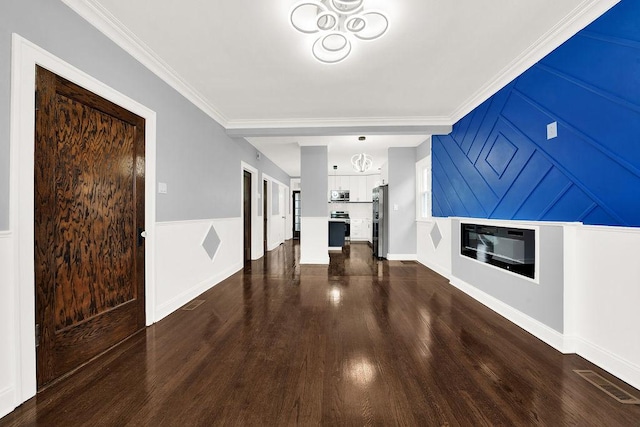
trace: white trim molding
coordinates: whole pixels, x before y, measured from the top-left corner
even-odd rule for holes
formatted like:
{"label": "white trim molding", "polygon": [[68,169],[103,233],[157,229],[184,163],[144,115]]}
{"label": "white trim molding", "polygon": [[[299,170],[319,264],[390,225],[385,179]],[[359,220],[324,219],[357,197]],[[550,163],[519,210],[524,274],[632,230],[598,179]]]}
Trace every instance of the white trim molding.
{"label": "white trim molding", "polygon": [[133,57],[166,83],[181,94],[202,111],[224,127],[228,125],[228,119],[201,94],[188,83],[150,48],[136,36],[123,24],[95,0],[61,0],[65,4]]}
{"label": "white trim molding", "polygon": [[34,253],[34,140],[35,118],[34,110],[35,66],[39,65],[144,118],[146,139],[145,150],[145,190],[146,258],[145,262],[146,314],[146,325],[154,323],[155,299],[155,217],[156,153],[156,116],[155,112],[111,88],[18,35],[13,33],[12,44],[11,107],[10,215],[11,227],[15,235],[14,253],[15,325],[15,407],[36,394],[36,367],[35,340]]}
{"label": "white trim molding", "polygon": [[449,282],[455,287],[473,298],[487,307],[494,311],[562,353],[566,354],[564,338],[563,334],[538,321],[492,296],[465,282],[453,276]]}
{"label": "white trim molding", "polygon": [[356,117],[317,119],[312,118],[272,120],[266,119],[249,120],[241,119],[230,119],[217,107],[201,93],[194,88],[112,14],[96,0],[61,0],[70,8],[182,95],[225,128],[231,136],[254,136],[267,134],[284,136],[289,135],[299,136],[317,134],[318,130],[322,129],[333,134],[347,134],[351,131],[358,134],[377,132],[399,134],[405,132],[425,134],[447,134],[451,132],[451,126],[530,67],[615,5],[620,0],[584,0],[565,18],[541,37],[519,56],[499,72],[485,85],[449,114],[438,116],[382,117]]}
{"label": "white trim molding", "polygon": [[391,253],[387,254],[387,260],[392,261],[418,261],[417,254],[389,254]]}
{"label": "white trim molding", "polygon": [[[158,279],[157,286],[158,304],[155,314],[157,320],[164,318],[194,298],[218,284],[243,268],[243,217],[233,218],[161,222],[157,226],[157,259]],[[214,258],[212,260],[201,245],[212,226],[215,230],[220,242]]]}
{"label": "white trim molding", "polygon": [[486,84],[454,111],[450,117],[450,123],[454,124],[464,117],[496,93],[566,41],[599,17],[619,2],[621,0],[585,0],[561,21],[547,32],[504,68]]}

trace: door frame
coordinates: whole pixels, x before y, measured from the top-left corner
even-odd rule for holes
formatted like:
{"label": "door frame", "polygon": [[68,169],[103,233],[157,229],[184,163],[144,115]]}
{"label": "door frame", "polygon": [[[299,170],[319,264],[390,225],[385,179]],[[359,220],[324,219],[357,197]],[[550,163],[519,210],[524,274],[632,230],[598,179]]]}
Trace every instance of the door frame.
{"label": "door frame", "polygon": [[16,406],[34,396],[37,390],[36,371],[35,324],[34,224],[34,195],[35,81],[35,66],[39,65],[68,80],[140,116],[145,119],[145,226],[146,230],[145,255],[145,313],[147,326],[154,323],[156,303],[155,262],[155,239],[156,137],[156,113],[143,105],[124,95],[20,36],[14,33],[12,37],[10,139],[10,228],[14,236],[13,258],[15,311],[13,336],[15,344],[14,366],[15,402]]}
{"label": "door frame", "polygon": [[[256,260],[262,257],[262,243],[258,244],[256,243],[257,229],[258,217],[257,213],[258,193],[259,195],[258,186],[258,170],[247,163],[241,160],[240,176],[241,182],[241,192],[243,189],[244,171],[251,173],[251,183],[252,187],[251,202],[251,259]],[[243,218],[244,214],[243,191],[241,194],[241,201],[240,205],[241,213],[240,217]]]}

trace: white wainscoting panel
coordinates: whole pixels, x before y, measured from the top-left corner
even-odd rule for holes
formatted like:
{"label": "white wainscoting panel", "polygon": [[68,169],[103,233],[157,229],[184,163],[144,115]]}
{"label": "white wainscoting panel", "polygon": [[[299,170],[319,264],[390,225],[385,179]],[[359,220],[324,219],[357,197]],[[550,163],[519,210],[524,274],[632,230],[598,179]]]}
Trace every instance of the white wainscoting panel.
{"label": "white wainscoting panel", "polygon": [[15,402],[15,383],[16,377],[15,359],[17,351],[14,332],[15,326],[16,308],[14,290],[15,286],[14,279],[14,243],[13,234],[6,232],[0,232],[0,417],[10,413],[20,402]]}
{"label": "white wainscoting panel", "polygon": [[301,224],[300,251],[300,264],[329,264],[328,245],[328,217],[301,217]]}
{"label": "white wainscoting panel", "polygon": [[640,229],[631,228],[584,226],[578,229],[575,259],[577,276],[576,300],[573,307],[576,317],[575,325],[577,338],[575,344],[577,353],[634,386],[640,389],[640,249]]}
{"label": "white wainscoting panel", "polygon": [[[451,220],[448,218],[433,218],[433,221],[417,221],[417,261],[438,273],[444,277],[450,278],[451,274]],[[436,226],[441,236],[441,239],[436,248],[432,240],[431,234]]]}
{"label": "white wainscoting panel", "polygon": [[502,316],[556,349],[557,350],[564,353],[564,338],[562,334],[546,325],[514,308],[498,299],[459,279],[453,276],[450,282],[452,285]]}
{"label": "white wainscoting panel", "polygon": [[[199,295],[243,268],[243,229],[242,218],[231,218],[229,219],[218,219],[157,223],[156,238],[156,281],[157,285],[156,298],[156,321],[165,317]],[[210,259],[202,244],[211,226],[213,226],[220,239],[220,245],[214,259]]]}

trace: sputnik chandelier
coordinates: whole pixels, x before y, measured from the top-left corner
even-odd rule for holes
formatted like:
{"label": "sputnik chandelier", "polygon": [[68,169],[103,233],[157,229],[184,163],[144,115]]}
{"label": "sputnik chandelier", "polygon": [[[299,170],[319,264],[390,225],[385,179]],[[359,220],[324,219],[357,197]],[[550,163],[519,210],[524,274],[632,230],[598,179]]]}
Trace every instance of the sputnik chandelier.
{"label": "sputnik chandelier", "polygon": [[291,23],[296,30],[306,34],[319,34],[312,47],[312,53],[317,60],[324,63],[336,63],[342,61],[350,54],[352,47],[352,42],[358,39],[367,41],[380,38],[388,29],[389,23],[385,14],[381,11],[364,9],[364,0],[303,0],[295,4],[290,15]]}
{"label": "sputnik chandelier", "polygon": [[358,172],[365,172],[371,168],[372,164],[372,157],[364,153],[363,153],[353,155],[351,159],[351,163],[354,169]]}

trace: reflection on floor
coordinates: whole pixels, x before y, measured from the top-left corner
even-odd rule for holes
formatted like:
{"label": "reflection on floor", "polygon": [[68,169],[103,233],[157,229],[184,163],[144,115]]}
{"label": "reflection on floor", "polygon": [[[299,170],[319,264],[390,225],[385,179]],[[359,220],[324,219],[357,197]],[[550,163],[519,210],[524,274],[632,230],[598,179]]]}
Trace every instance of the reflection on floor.
{"label": "reflection on floor", "polygon": [[197,298],[206,301],[193,311],[180,310],[46,390],[0,421],[0,425],[254,425],[494,425],[570,425],[627,426],[640,424],[640,406],[619,404],[574,373],[572,369],[593,369],[633,394],[639,393],[578,356],[564,356],[449,285],[445,279],[420,264],[374,260],[367,244],[351,244],[340,253],[332,254],[329,266],[299,266],[299,245],[291,240]]}

